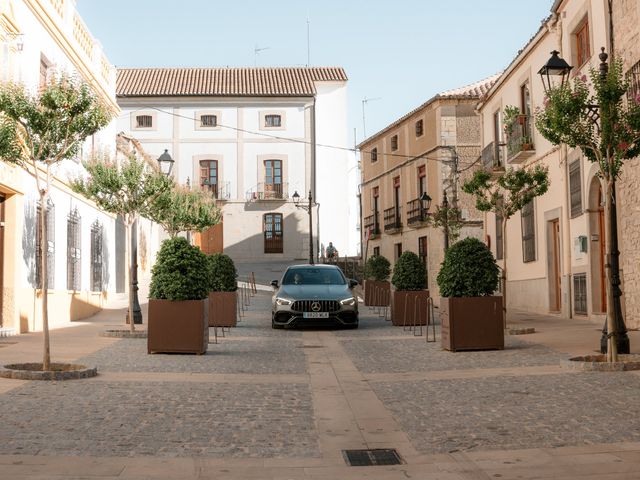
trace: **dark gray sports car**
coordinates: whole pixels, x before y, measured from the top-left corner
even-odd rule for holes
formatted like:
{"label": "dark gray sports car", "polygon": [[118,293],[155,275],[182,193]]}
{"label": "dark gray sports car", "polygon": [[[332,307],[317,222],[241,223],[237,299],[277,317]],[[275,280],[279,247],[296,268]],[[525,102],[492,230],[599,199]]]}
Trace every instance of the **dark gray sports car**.
{"label": "dark gray sports car", "polygon": [[353,328],[358,328],[358,301],[352,290],[358,283],[354,280],[347,279],[339,268],[333,265],[299,265],[290,267],[285,271],[280,285],[276,279],[270,283],[276,290],[272,299],[272,328],[282,328],[287,326],[304,325],[335,324]]}

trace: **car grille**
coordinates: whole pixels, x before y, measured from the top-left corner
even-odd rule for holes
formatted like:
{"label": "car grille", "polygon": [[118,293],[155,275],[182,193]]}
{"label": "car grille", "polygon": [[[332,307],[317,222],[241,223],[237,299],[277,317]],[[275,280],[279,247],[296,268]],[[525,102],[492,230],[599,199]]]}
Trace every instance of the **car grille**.
{"label": "car grille", "polygon": [[[291,308],[293,311],[306,312],[334,312],[340,310],[340,305],[338,301],[330,300],[300,300],[293,303]],[[318,303],[320,307],[319,309],[312,308],[312,303]]]}

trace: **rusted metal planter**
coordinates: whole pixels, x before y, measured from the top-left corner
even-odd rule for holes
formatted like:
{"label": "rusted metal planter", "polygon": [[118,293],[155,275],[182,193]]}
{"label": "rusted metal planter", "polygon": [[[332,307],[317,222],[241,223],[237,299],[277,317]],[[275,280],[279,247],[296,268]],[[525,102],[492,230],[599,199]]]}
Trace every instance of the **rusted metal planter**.
{"label": "rusted metal planter", "polygon": [[237,291],[231,292],[210,292],[208,297],[209,307],[209,314],[208,327],[235,327],[237,324]]}
{"label": "rusted metal planter", "polygon": [[390,303],[390,294],[391,290],[389,281],[364,280],[364,306],[388,306]]}
{"label": "rusted metal planter", "polygon": [[148,326],[147,342],[148,346],[148,353],[186,353],[203,354],[207,351],[209,335],[208,322],[208,316],[209,304],[208,299],[198,300],[176,301],[149,299]]}
{"label": "rusted metal planter", "polygon": [[504,332],[502,314],[502,296],[485,296],[483,297],[442,297],[440,302],[441,334],[441,342],[442,348],[452,351],[473,350],[504,349]]}
{"label": "rusted metal planter", "polygon": [[392,326],[401,326],[426,325],[429,313],[427,301],[429,297],[429,290],[405,291],[393,290],[391,297],[391,314]]}

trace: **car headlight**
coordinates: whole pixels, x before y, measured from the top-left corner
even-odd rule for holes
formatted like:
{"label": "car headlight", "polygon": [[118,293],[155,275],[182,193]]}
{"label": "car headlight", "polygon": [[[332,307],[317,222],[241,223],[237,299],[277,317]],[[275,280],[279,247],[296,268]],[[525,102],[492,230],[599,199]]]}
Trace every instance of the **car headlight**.
{"label": "car headlight", "polygon": [[289,305],[292,303],[291,300],[290,300],[283,298],[278,297],[277,299],[276,297],[276,304],[280,306],[284,306]]}
{"label": "car headlight", "polygon": [[356,301],[357,300],[353,297],[351,297],[341,300],[340,303],[341,305],[350,306],[351,306],[355,305]]}

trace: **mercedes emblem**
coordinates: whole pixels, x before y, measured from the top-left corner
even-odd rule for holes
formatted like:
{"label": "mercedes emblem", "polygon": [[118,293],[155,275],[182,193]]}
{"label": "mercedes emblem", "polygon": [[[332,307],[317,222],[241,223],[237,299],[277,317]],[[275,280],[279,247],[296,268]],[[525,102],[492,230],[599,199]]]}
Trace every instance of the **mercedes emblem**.
{"label": "mercedes emblem", "polygon": [[319,302],[313,302],[311,305],[311,310],[315,312],[317,312],[321,310],[321,306]]}

